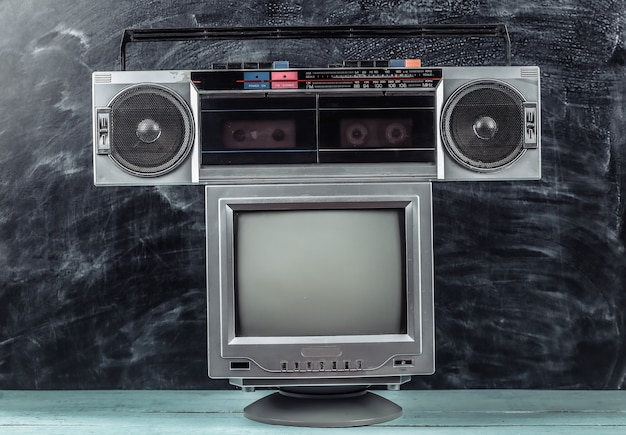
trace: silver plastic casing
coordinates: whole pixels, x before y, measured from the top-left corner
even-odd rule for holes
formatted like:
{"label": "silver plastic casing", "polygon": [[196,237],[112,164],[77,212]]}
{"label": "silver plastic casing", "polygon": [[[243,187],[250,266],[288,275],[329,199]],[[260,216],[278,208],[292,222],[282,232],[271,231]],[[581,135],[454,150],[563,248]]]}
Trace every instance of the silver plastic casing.
{"label": "silver plastic casing", "polygon": [[[202,166],[201,139],[203,135],[201,117],[210,115],[202,114],[199,105],[202,96],[233,95],[233,91],[199,90],[191,81],[191,71],[161,71],[95,72],[92,79],[93,101],[93,155],[95,184],[102,186],[129,185],[212,184],[251,184],[354,183],[376,182],[383,179],[389,182],[405,182],[477,180],[532,180],[541,178],[541,116],[539,68],[534,66],[509,66],[505,67],[441,67],[442,78],[433,88],[384,90],[375,95],[434,95],[434,106],[435,158],[433,162],[353,163],[212,165]],[[168,89],[185,104],[193,130],[193,138],[185,157],[173,167],[157,174],[139,175],[125,168],[112,158],[110,146],[107,142],[107,118],[116,96],[129,88],[142,84],[152,84]],[[457,93],[467,85],[498,82],[518,96],[523,118],[519,127],[524,138],[524,145],[509,162],[499,167],[486,169],[469,166],[453,156],[446,144],[448,134],[442,119]],[[253,90],[237,91],[237,98],[256,98],[270,95],[333,94],[338,90],[272,89],[263,91]],[[373,95],[369,89],[341,90],[353,95]],[[476,120],[481,117],[480,109],[476,108]]]}
{"label": "silver plastic casing", "polygon": [[[421,183],[314,184],[304,185],[218,185],[206,187],[207,268],[209,376],[213,378],[229,378],[233,384],[243,387],[369,385],[378,384],[396,386],[408,381],[411,375],[434,373],[434,331],[431,192],[431,182]],[[236,326],[238,322],[237,295],[236,245],[237,229],[235,214],[242,211],[279,211],[338,210],[361,211],[384,209],[397,210],[403,218],[402,239],[404,263],[402,280],[406,299],[406,329],[403,333],[389,334],[342,335],[332,334],[317,336],[302,335],[257,337],[252,334],[238,335]],[[288,311],[277,310],[273,315],[286,325],[300,322]],[[333,304],[316,314],[321,322],[333,322]],[[353,298],[349,310],[359,310],[365,295]],[[373,319],[361,318],[362,323]],[[383,295],[387,289],[379,288]]]}

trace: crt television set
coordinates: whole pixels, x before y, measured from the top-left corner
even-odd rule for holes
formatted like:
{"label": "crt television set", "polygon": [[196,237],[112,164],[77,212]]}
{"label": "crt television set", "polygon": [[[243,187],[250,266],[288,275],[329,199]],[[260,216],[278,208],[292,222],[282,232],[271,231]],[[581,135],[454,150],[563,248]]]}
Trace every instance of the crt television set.
{"label": "crt television set", "polygon": [[401,408],[378,395],[367,391],[369,386],[384,386],[396,390],[413,375],[433,374],[434,370],[434,345],[431,183],[369,183],[349,184],[271,185],[211,185],[206,187],[207,266],[209,377],[226,379],[242,389],[275,388],[279,391],[248,406],[243,412],[249,418],[267,423],[309,426],[357,426],[390,420],[401,415]]}

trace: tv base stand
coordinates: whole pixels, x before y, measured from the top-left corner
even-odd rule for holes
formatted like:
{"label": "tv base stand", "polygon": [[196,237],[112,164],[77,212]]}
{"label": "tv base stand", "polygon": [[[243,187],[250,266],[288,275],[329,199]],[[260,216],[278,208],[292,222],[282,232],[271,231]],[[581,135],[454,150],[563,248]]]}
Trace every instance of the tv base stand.
{"label": "tv base stand", "polygon": [[298,387],[284,388],[251,404],[244,409],[244,415],[251,420],[269,424],[290,426],[313,427],[346,427],[365,426],[389,421],[400,417],[402,413],[402,408],[387,399],[368,391],[366,387]]}

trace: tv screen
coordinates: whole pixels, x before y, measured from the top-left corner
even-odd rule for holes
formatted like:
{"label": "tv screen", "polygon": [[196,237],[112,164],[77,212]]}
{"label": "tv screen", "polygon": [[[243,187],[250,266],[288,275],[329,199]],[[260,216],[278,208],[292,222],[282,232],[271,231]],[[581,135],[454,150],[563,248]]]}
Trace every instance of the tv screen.
{"label": "tv screen", "polygon": [[271,211],[238,211],[234,217],[235,312],[235,336],[240,337],[284,337],[401,334],[406,333],[406,311],[404,209],[299,209]]}

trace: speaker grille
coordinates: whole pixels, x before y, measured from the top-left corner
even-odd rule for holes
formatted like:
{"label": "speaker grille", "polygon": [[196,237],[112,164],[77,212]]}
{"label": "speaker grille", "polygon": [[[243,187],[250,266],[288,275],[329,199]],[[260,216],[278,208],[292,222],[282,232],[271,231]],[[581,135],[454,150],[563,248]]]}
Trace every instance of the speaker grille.
{"label": "speaker grille", "polygon": [[460,88],[449,98],[443,111],[442,126],[444,144],[452,157],[463,166],[476,171],[491,171],[507,166],[518,158],[524,152],[523,141],[523,97],[513,88],[503,83],[494,81],[477,81]]}
{"label": "speaker grille", "polygon": [[111,103],[111,158],[123,168],[134,175],[149,177],[162,175],[174,169],[186,158],[192,145],[193,139],[192,115],[186,103],[176,94],[166,87],[154,84],[141,84],[129,87],[114,97]]}

